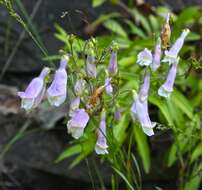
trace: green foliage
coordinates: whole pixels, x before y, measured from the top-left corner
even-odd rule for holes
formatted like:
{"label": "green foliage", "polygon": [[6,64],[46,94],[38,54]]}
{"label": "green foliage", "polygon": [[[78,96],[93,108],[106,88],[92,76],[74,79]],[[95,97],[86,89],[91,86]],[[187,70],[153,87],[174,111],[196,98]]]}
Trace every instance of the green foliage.
{"label": "green foliage", "polygon": [[146,135],[143,133],[139,126],[133,126],[133,130],[134,132],[135,138],[137,145],[138,151],[142,159],[143,164],[145,172],[148,173],[150,169],[151,160],[150,159],[150,151],[149,146],[148,144]]}

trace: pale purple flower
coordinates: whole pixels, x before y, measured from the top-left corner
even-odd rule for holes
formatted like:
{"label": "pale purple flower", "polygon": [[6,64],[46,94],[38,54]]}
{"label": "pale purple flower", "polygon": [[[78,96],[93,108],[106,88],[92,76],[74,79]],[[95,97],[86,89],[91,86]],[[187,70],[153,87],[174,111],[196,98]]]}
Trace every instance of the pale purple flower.
{"label": "pale purple flower", "polygon": [[112,95],[113,93],[113,88],[111,84],[111,78],[106,78],[105,83],[105,88],[106,92],[108,95]]}
{"label": "pale purple flower", "polygon": [[98,137],[97,140],[95,148],[96,153],[99,154],[108,154],[107,148],[108,148],[106,137],[106,115],[104,111],[103,111],[101,115],[101,118],[98,131],[97,132]]}
{"label": "pale purple flower", "polygon": [[76,109],[77,110],[79,108],[80,102],[80,97],[77,97],[70,102],[69,115],[72,116],[73,116],[73,115]]}
{"label": "pale purple flower", "polygon": [[94,78],[96,78],[97,73],[96,72],[95,57],[91,55],[88,55],[87,58],[86,71],[88,76]]}
{"label": "pale purple flower", "polygon": [[132,104],[131,111],[132,117],[135,121],[137,119],[139,122],[142,128],[144,133],[149,136],[150,136],[154,135],[153,128],[154,128],[156,124],[155,122],[151,122],[149,115],[148,108],[148,100],[146,100],[143,102],[141,102],[139,96],[137,96],[134,101],[133,106]]}
{"label": "pale purple flower", "polygon": [[148,71],[145,75],[143,84],[142,85],[140,89],[139,96],[141,102],[142,100],[142,102],[146,100],[147,100],[150,86],[150,74]]}
{"label": "pale purple flower", "polygon": [[155,71],[160,67],[160,63],[161,59],[160,61],[161,57],[161,40],[162,39],[158,38],[157,43],[155,49],[155,51],[153,57],[152,64],[150,65],[152,70]]}
{"label": "pale purple flower", "polygon": [[66,68],[67,63],[68,59],[65,57],[61,59],[59,68],[55,73],[54,78],[51,85],[50,86],[47,90],[47,97],[50,104],[57,107],[61,105],[66,100],[67,92],[67,73],[65,68]]}
{"label": "pale purple flower", "polygon": [[144,82],[142,86],[141,87],[140,91],[138,95],[135,92],[134,97],[134,102],[131,108],[131,111],[132,117],[135,121],[136,118],[139,122],[143,130],[146,135],[151,136],[154,134],[153,129],[157,123],[151,122],[149,115],[148,108],[148,96],[150,84],[150,74],[148,73],[147,72],[144,78]]}
{"label": "pale purple flower", "polygon": [[177,70],[178,61],[174,63],[173,63],[171,67],[167,76],[167,78],[164,84],[159,88],[158,93],[161,97],[162,96],[166,98],[169,98],[170,95],[173,90],[173,88],[176,76]]}
{"label": "pale purple flower", "polygon": [[140,52],[137,56],[137,63],[142,66],[149,66],[152,62],[152,58],[153,60],[151,51],[146,48],[144,50]]}
{"label": "pale purple flower", "polygon": [[113,75],[116,75],[118,71],[117,55],[117,52],[113,51],[112,50],[110,61],[108,68],[108,72]]}
{"label": "pale purple flower", "polygon": [[180,51],[184,43],[184,41],[186,37],[190,31],[189,29],[185,29],[185,31],[184,29],[180,36],[175,42],[172,46],[168,51],[166,49],[165,54],[165,58],[161,61],[166,62],[170,63],[168,64],[173,64],[171,63],[176,62],[175,60],[177,59],[179,51]]}
{"label": "pale purple flower", "polygon": [[81,96],[83,93],[85,89],[86,83],[86,81],[82,79],[78,79],[80,80],[77,80],[75,86],[74,87],[74,91],[77,96]]}
{"label": "pale purple flower", "polygon": [[22,100],[21,103],[21,107],[25,109],[25,110],[29,110],[33,108],[37,107],[42,100],[45,92],[45,86],[44,79],[48,74],[50,71],[50,69],[46,67],[45,67],[40,74],[39,77],[34,78],[30,83],[24,92],[18,92],[18,97],[19,95]]}
{"label": "pale purple flower", "polygon": [[68,121],[67,126],[68,133],[69,133],[76,139],[80,138],[83,135],[84,129],[86,126],[89,120],[89,116],[87,112],[83,109],[78,109],[72,114],[72,118]]}

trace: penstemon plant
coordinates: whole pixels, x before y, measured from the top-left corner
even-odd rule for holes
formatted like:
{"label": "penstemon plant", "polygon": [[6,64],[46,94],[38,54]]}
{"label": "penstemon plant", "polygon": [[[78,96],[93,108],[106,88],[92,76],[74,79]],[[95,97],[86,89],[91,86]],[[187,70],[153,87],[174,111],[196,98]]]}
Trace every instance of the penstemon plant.
{"label": "penstemon plant", "polygon": [[[141,180],[138,172],[133,171],[133,167],[125,166],[132,158],[136,164],[135,156],[131,153],[131,144],[132,140],[129,140],[129,153],[126,159],[121,146],[126,136],[124,127],[126,120],[138,131],[140,125],[143,132],[148,136],[153,136],[156,130],[155,127],[160,124],[150,121],[148,100],[149,98],[151,82],[163,65],[170,67],[165,83],[156,90],[155,94],[169,99],[173,90],[175,80],[177,73],[177,67],[180,61],[179,53],[190,30],[186,28],[169,49],[170,33],[169,19],[170,13],[166,18],[165,25],[162,27],[161,36],[157,38],[153,53],[146,46],[137,56],[136,65],[139,65],[140,72],[144,72],[143,84],[137,84],[135,77],[133,82],[138,85],[134,88],[124,89],[124,80],[118,63],[120,50],[118,43],[112,42],[109,47],[103,49],[99,49],[99,44],[96,39],[92,38],[84,42],[73,35],[68,36],[68,51],[64,50],[62,53],[59,67],[55,72],[53,80],[49,72],[54,70],[50,68],[44,68],[39,76],[31,81],[26,90],[18,93],[22,101],[21,107],[28,111],[36,107],[42,100],[46,96],[51,106],[59,106],[63,104],[69,104],[67,123],[67,131],[73,138],[77,139],[76,143],[82,147],[77,153],[84,151],[84,154],[75,161],[72,165],[73,166],[88,155],[94,150],[98,154],[105,155],[105,158],[111,163],[112,167],[117,174],[122,177],[129,189],[133,189],[133,184],[137,189],[141,189]],[[125,177],[122,173],[122,170],[126,170],[126,173],[132,173]],[[62,155],[58,158],[58,162],[68,156]],[[131,75],[137,76],[139,73],[131,73]],[[121,165],[117,162],[121,158]],[[129,99],[124,102],[125,97]],[[137,164],[135,169],[139,170]],[[74,45],[76,40],[78,45]],[[120,158],[116,158],[119,153]],[[139,74],[140,79],[143,76]]]}

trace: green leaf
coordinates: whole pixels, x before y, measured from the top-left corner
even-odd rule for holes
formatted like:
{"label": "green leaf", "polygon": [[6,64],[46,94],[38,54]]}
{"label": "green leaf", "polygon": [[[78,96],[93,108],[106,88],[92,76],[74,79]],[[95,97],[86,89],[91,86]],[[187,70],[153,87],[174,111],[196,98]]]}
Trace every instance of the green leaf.
{"label": "green leaf", "polygon": [[177,148],[176,144],[173,144],[169,150],[167,154],[167,160],[166,158],[167,166],[170,167],[171,167],[177,159]]}
{"label": "green leaf", "polygon": [[158,17],[152,16],[154,15],[149,15],[149,20],[154,33],[159,33],[159,27],[160,29],[159,25],[159,22],[157,18]]}
{"label": "green leaf", "polygon": [[175,92],[173,92],[171,97],[173,102],[177,107],[191,119],[193,119],[193,108],[188,99],[180,92],[176,90],[173,91]]}
{"label": "green leaf", "polygon": [[106,0],[92,0],[92,5],[93,7],[97,7],[103,4]]}
{"label": "green leaf", "polygon": [[126,22],[130,28],[131,31],[129,31],[133,34],[135,34],[141,38],[146,38],[146,37],[145,33],[132,22],[133,21],[127,20]]}
{"label": "green leaf", "polygon": [[199,143],[193,151],[191,157],[191,162],[196,161],[194,160],[198,159],[198,157],[202,156],[202,143]]}
{"label": "green leaf", "polygon": [[146,135],[143,133],[141,128],[137,126],[134,125],[133,128],[135,139],[137,143],[138,152],[140,155],[142,159],[143,164],[145,172],[148,173],[149,171],[151,162],[150,157],[150,151]]}
{"label": "green leaf", "polygon": [[134,190],[135,190],[131,184],[130,183],[122,172],[117,169],[113,167],[112,167],[117,174],[124,180],[129,188],[129,189]]}
{"label": "green leaf", "polygon": [[128,126],[130,121],[129,116],[128,114],[124,114],[118,124],[113,127],[113,132],[115,139],[119,142],[120,146],[123,142],[126,136],[126,129]]}
{"label": "green leaf", "polygon": [[192,175],[191,175],[189,180],[186,181],[184,190],[199,190],[201,181],[202,181],[201,173],[202,171],[202,166],[201,162],[198,166],[193,169]]}
{"label": "green leaf", "polygon": [[125,38],[127,38],[127,34],[122,27],[117,21],[110,19],[108,20],[106,20],[103,24],[107,29]]}
{"label": "green leaf", "polygon": [[163,101],[159,99],[154,96],[150,96],[149,99],[150,102],[158,107],[166,119],[169,125],[173,126],[174,125],[172,116],[171,115],[167,106]]}
{"label": "green leaf", "polygon": [[82,151],[82,147],[81,144],[76,144],[76,145],[69,147],[62,152],[56,160],[56,163],[61,161],[69,157],[79,153]]}
{"label": "green leaf", "polygon": [[146,17],[145,17],[136,9],[132,9],[131,12],[134,16],[134,17],[136,20],[138,24],[138,21],[149,35],[152,31],[148,21]]}

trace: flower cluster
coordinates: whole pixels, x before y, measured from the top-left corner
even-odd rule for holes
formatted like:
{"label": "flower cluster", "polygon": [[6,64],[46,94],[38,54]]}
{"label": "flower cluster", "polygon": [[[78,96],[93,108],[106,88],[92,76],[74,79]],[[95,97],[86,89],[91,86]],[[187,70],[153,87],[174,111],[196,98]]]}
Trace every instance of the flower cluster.
{"label": "flower cluster", "polygon": [[[81,76],[79,72],[73,84],[71,100],[69,106],[69,119],[67,123],[67,132],[72,135],[75,139],[79,139],[83,135],[85,128],[89,122],[90,118],[96,112],[95,108],[100,100],[100,97],[105,90],[107,96],[112,97],[114,92],[113,88],[112,79],[116,76],[118,72],[117,53],[117,48],[111,48],[111,56],[106,72],[106,77],[103,84],[97,87],[93,87],[88,84],[88,80],[97,80],[97,61],[95,57],[92,53],[86,56],[85,65],[84,72],[85,70],[85,76]],[[47,67],[43,69],[39,77],[34,78],[28,86],[25,92],[19,92],[18,94],[22,100],[21,107],[28,111],[38,106],[44,97],[47,97],[48,102],[53,106],[59,106],[65,102],[67,95],[68,78],[66,67],[69,65],[67,64],[69,57],[66,55],[61,58],[59,68],[55,72],[53,79],[50,85],[46,91],[46,86],[50,81],[47,80],[50,73],[51,69]],[[102,109],[100,118],[100,122],[99,126],[97,130],[97,142],[95,146],[95,150],[97,154],[107,154],[108,152],[107,148],[108,148],[106,135],[106,113],[102,107],[98,109]],[[117,112],[116,117],[120,117],[121,113]]]}
{"label": "flower cluster", "polygon": [[[48,74],[49,74],[50,70],[48,67],[45,67],[40,74],[40,75],[32,80],[25,91],[23,92],[18,92],[18,94],[22,100],[21,107],[25,109],[26,110],[30,110],[38,106],[42,100],[45,94],[46,90],[46,86],[45,79]],[[65,56],[61,59],[60,64],[58,70],[56,70],[52,83],[48,89],[46,94],[51,105],[58,106],[59,106],[65,101],[67,92],[67,75],[66,68],[65,70],[69,57]]]}
{"label": "flower cluster", "polygon": [[[152,128],[155,127],[155,123],[152,123],[150,120],[148,110],[148,97],[150,82],[150,74],[148,70],[145,76],[143,85],[141,86],[140,91],[138,95],[134,94],[134,102],[131,108],[132,115],[134,119],[137,119],[141,125],[144,132],[149,136],[153,135],[154,133]],[[171,64],[165,83],[159,88],[158,92],[159,96],[166,97],[164,98],[169,98],[171,93],[173,90],[175,80],[177,71],[177,66],[179,61],[179,57],[178,55],[184,43],[184,41],[189,32],[189,29],[184,29],[186,30],[183,30],[180,36],[171,47],[169,50],[165,50],[164,55],[162,62],[167,62],[170,66]],[[161,41],[163,41],[165,47],[168,44],[170,37],[169,16],[171,15],[168,14],[163,30],[162,28],[161,38],[158,38],[154,53],[153,56],[151,52],[151,51],[146,48],[138,54],[137,59],[137,63],[141,66],[146,66],[147,68],[149,65],[151,69],[154,73],[160,66],[162,53],[161,48]]]}
{"label": "flower cluster", "polygon": [[[94,50],[92,48],[88,53],[84,53],[85,59],[83,65],[77,65],[76,60],[74,66],[77,69],[72,69],[70,64],[68,64],[69,59],[69,55],[62,56],[59,67],[55,72],[53,79],[49,77],[51,69],[46,67],[42,71],[39,76],[33,79],[24,92],[19,92],[18,94],[22,100],[21,107],[28,111],[38,106],[44,97],[47,97],[49,103],[53,106],[59,106],[65,102],[67,95],[67,88],[70,101],[69,106],[69,111],[67,125],[67,132],[77,139],[83,136],[86,127],[91,120],[92,119],[98,118],[93,116],[99,116],[99,123],[96,127],[97,140],[95,146],[95,152],[98,154],[108,154],[107,129],[108,112],[111,118],[110,111],[114,110],[112,122],[113,121],[119,122],[125,109],[121,108],[116,100],[119,93],[118,91],[117,82],[119,78],[117,55],[118,48],[115,42],[110,48],[110,57],[109,64],[105,67],[103,73],[103,67],[98,67],[102,59],[94,55]],[[153,53],[148,49],[146,48],[137,55],[137,64],[145,68],[145,73],[143,83],[140,88],[138,93],[132,90],[134,100],[130,110],[133,120],[137,120],[145,134],[149,136],[154,134],[153,128],[155,127],[156,123],[151,121],[149,115],[148,101],[150,86],[150,80],[152,76],[152,72],[156,72],[159,68],[162,62],[167,62],[170,67],[167,78],[164,84],[159,88],[158,93],[161,96],[168,98],[173,90],[179,59],[178,54],[183,45],[185,39],[189,32],[189,29],[184,30],[180,36],[172,46],[170,49],[166,49],[163,56],[162,50],[166,47],[169,42],[170,35],[169,24],[169,15],[166,19],[165,29],[161,33],[161,38],[157,39],[156,45]],[[106,109],[109,105],[109,101],[116,109]],[[46,90],[46,85],[50,83],[52,84]],[[104,99],[108,99],[108,103],[103,103]]]}

